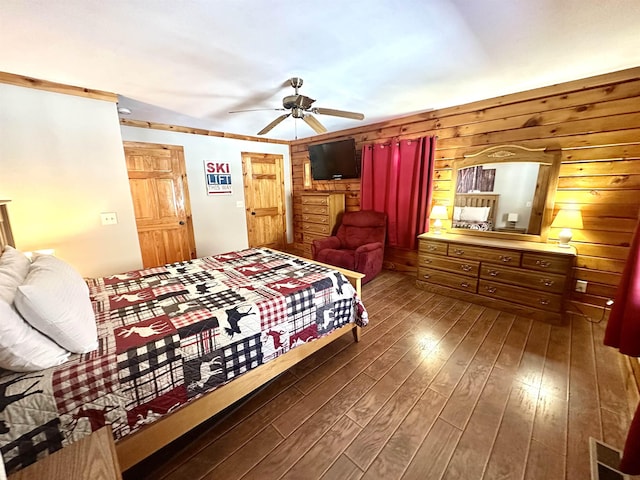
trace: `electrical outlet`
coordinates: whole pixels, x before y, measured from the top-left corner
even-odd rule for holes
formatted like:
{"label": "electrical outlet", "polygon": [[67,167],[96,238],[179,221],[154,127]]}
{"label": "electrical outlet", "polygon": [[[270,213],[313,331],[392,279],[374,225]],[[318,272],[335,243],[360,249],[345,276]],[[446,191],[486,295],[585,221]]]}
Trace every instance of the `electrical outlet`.
{"label": "electrical outlet", "polygon": [[113,225],[118,223],[117,214],[116,212],[107,212],[99,214],[101,215],[101,221],[102,225]]}
{"label": "electrical outlet", "polygon": [[575,291],[578,292],[582,293],[586,293],[587,289],[588,282],[583,280],[577,280],[576,282]]}

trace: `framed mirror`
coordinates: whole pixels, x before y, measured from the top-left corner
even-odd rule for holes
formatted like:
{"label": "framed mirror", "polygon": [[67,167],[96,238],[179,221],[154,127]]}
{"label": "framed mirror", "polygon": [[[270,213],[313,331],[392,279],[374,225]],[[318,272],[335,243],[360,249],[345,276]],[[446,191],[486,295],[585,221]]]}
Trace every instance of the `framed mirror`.
{"label": "framed mirror", "polygon": [[453,164],[450,205],[450,213],[452,221],[451,233],[466,234],[542,242],[546,241],[549,226],[551,222],[561,160],[559,150],[550,150],[546,148],[533,149],[514,145],[503,145],[464,155],[463,159],[455,160]]}

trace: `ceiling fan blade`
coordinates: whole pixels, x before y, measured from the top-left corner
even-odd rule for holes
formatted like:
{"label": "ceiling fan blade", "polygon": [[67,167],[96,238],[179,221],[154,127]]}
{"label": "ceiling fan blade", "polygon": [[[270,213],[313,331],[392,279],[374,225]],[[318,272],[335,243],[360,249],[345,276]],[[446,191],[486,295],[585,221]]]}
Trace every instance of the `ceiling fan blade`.
{"label": "ceiling fan blade", "polygon": [[304,115],[303,119],[315,132],[319,134],[327,132],[327,129],[314,117],[310,114],[309,115],[308,113]]}
{"label": "ceiling fan blade", "polygon": [[313,112],[319,114],[335,116],[339,117],[348,118],[356,120],[364,120],[364,114],[360,113],[338,110],[334,109],[322,108],[317,107],[312,109]]}
{"label": "ceiling fan blade", "polygon": [[285,119],[291,115],[291,113],[287,113],[289,114],[284,114],[278,117],[273,121],[270,123],[259,132],[258,131],[257,135],[263,135],[267,133],[277,125]]}
{"label": "ceiling fan blade", "polygon": [[286,109],[282,108],[259,108],[255,109],[247,109],[230,111],[227,113],[240,113],[244,112],[261,111],[286,111]]}

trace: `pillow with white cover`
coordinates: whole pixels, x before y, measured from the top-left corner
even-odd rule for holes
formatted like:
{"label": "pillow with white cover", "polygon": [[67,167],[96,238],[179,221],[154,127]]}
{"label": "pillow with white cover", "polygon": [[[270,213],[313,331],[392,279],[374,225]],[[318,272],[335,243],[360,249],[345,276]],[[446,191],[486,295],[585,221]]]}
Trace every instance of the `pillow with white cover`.
{"label": "pillow with white cover", "polygon": [[460,220],[465,221],[471,221],[482,222],[487,221],[491,207],[469,207],[465,206],[462,210]]}
{"label": "pillow with white cover", "polygon": [[96,324],[87,284],[74,268],[62,260],[50,255],[39,255],[34,258],[24,283],[18,289],[15,299],[15,307],[29,324],[69,351],[77,353],[86,353],[96,349],[98,345]]}
{"label": "pillow with white cover", "polygon": [[460,221],[461,219],[461,215],[463,207],[454,206],[453,211],[453,220],[456,221]]}
{"label": "pillow with white cover", "polygon": [[67,360],[70,354],[44,335],[33,328],[21,318],[12,306],[0,300],[0,340],[0,367],[7,370],[19,372],[29,372],[41,370],[62,364]]}
{"label": "pillow with white cover", "polygon": [[6,246],[0,257],[0,300],[3,300],[10,305],[13,303],[17,288],[22,284],[28,273],[30,265],[29,259],[21,252],[10,246]]}

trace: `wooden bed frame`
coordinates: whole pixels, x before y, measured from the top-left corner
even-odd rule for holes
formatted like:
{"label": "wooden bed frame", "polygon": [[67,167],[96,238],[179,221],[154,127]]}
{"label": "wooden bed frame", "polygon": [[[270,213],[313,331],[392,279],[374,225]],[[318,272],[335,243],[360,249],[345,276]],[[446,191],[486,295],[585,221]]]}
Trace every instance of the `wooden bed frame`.
{"label": "wooden bed frame", "polygon": [[454,198],[455,198],[454,206],[461,207],[465,206],[474,207],[490,207],[490,211],[487,219],[491,221],[494,228],[496,227],[497,206],[500,195],[498,194],[484,193],[456,193]]}
{"label": "wooden bed frame", "polygon": [[[278,357],[247,372],[230,382],[185,405],[174,412],[117,441],[115,446],[121,471],[125,471],[195,427],[244,397],[267,382],[273,379],[294,365],[348,332],[352,332],[355,342],[359,341],[361,328],[354,324],[348,324],[335,330],[329,334],[313,341],[299,346]],[[361,284],[364,274],[359,273],[278,251],[295,258],[325,266],[343,273],[356,290],[357,294],[361,297]],[[0,208],[0,226],[2,230],[0,237],[0,253],[7,244],[13,244],[6,208]]]}

